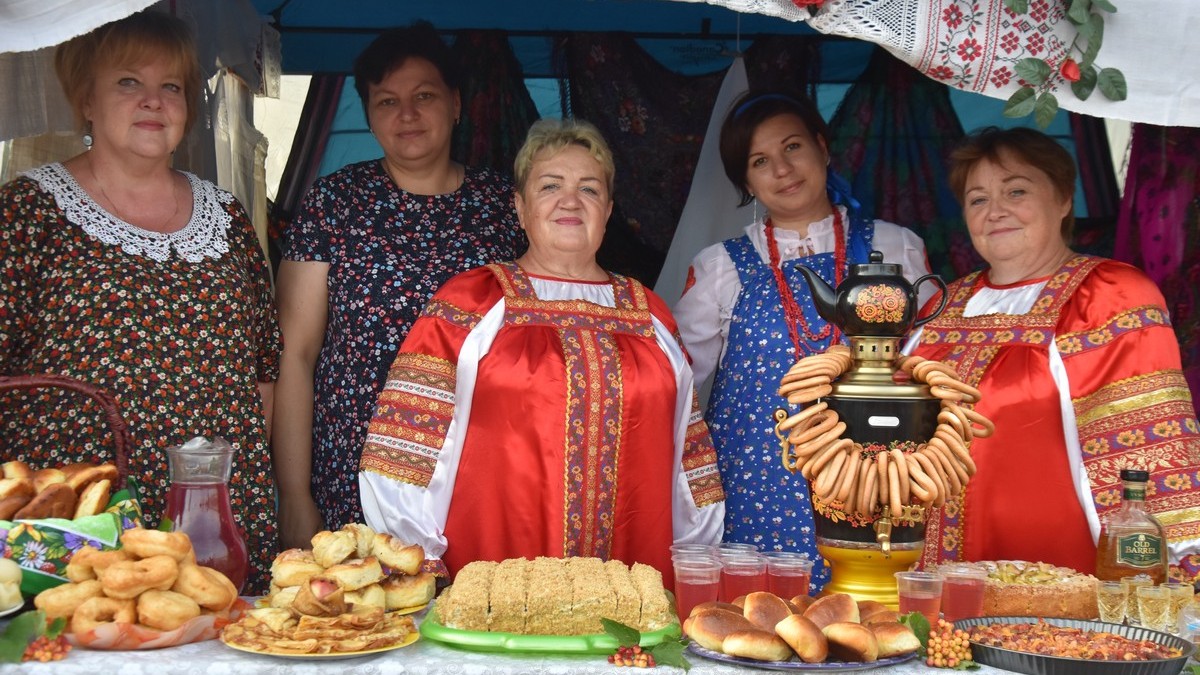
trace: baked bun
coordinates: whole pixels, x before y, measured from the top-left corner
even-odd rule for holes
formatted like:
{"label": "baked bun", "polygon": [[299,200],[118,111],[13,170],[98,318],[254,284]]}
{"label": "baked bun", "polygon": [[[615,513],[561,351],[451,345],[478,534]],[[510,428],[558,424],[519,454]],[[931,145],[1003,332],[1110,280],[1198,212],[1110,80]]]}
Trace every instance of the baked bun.
{"label": "baked bun", "polygon": [[353,523],[343,526],[342,530],[350,532],[355,535],[356,545],[356,557],[361,558],[365,558],[371,555],[371,543],[376,533],[373,529],[366,525],[361,523]]}
{"label": "baked bun", "polygon": [[75,519],[96,515],[103,512],[109,503],[112,480],[108,479],[103,479],[91,483],[83,488],[79,494],[74,516]]}
{"label": "baked bun", "polygon": [[382,581],[385,576],[378,560],[372,556],[365,559],[348,561],[342,564],[332,566],[327,568],[322,576],[338,579],[345,591],[353,591]]}
{"label": "baked bun", "polygon": [[385,533],[376,533],[371,542],[371,555],[378,559],[381,563],[399,574],[412,575],[419,571],[424,560],[424,551],[421,546],[414,544],[406,544],[397,538]]}
{"label": "baked bun", "polygon": [[828,641],[829,651],[837,660],[859,662],[873,662],[878,660],[879,650],[878,642],[872,630],[858,623],[852,622],[835,622],[824,627],[822,631]]}
{"label": "baked bun", "polygon": [[920,647],[920,642],[911,629],[899,623],[878,623],[868,626],[877,639],[878,647],[878,658],[886,658],[906,654],[917,651]]}
{"label": "baked bun", "polygon": [[865,623],[870,616],[878,612],[885,611],[891,611],[891,608],[884,604],[873,600],[863,600],[857,602],[861,623]]}
{"label": "baked bun", "polygon": [[345,600],[352,605],[356,606],[363,605],[371,607],[377,607],[386,609],[386,593],[380,584],[373,584],[355,591],[350,591],[345,593]]}
{"label": "baked bun", "polygon": [[810,620],[798,614],[792,614],[776,624],[775,629],[776,634],[785,641],[801,660],[806,663],[816,663],[824,661],[828,654],[828,641],[820,629]]}
{"label": "baked bun", "polygon": [[21,479],[32,480],[33,471],[26,462],[19,460],[14,460],[3,463],[0,467],[3,473],[3,478],[10,479]]}
{"label": "baked bun", "polygon": [[69,471],[64,467],[63,471],[66,483],[79,495],[86,487],[95,482],[103,480],[114,481],[118,479],[118,473],[116,467],[110,463],[101,465],[73,465],[76,469]]}
{"label": "baked bun", "polygon": [[300,549],[288,549],[276,556],[271,567],[271,576],[273,584],[283,587],[297,586],[304,583],[309,579],[324,572],[325,568],[316,561],[311,551]]}
{"label": "baked bun", "polygon": [[735,613],[741,614],[743,609],[731,603],[716,601],[706,601],[695,606],[691,611],[689,616],[706,609],[721,609]]}
{"label": "baked bun", "polygon": [[869,626],[879,624],[898,623],[901,617],[897,611],[891,609],[874,613],[867,617],[862,619],[861,624]]}
{"label": "baked bun", "polygon": [[857,604],[850,595],[843,593],[836,593],[816,599],[802,614],[823,630],[830,624],[842,622],[858,623],[860,618]]}
{"label": "baked bun", "polygon": [[760,630],[743,630],[730,633],[722,643],[721,651],[728,655],[771,662],[787,661],[792,657],[792,651],[786,642],[774,633]]}
{"label": "baked bun", "polygon": [[73,490],[64,483],[52,483],[44,489],[39,491],[37,495],[13,515],[13,520],[30,519],[57,518],[70,519],[74,514],[76,502],[76,496]]}
{"label": "baked bun", "polygon": [[404,609],[426,605],[433,597],[436,590],[436,578],[432,573],[422,572],[416,575],[408,576],[390,576],[380,583],[385,594],[385,609],[389,611]]}
{"label": "baked bun", "polygon": [[337,532],[327,531],[321,531],[314,535],[311,540],[313,547],[313,555],[315,559],[322,567],[327,568],[339,564],[357,552],[357,541],[356,536],[353,532],[342,530]]}
{"label": "baked bun", "polygon": [[275,608],[290,608],[296,598],[301,586],[276,587],[273,583],[271,586],[272,592],[267,598],[269,606]]}
{"label": "baked bun", "polygon": [[747,595],[743,608],[743,616],[761,630],[773,632],[777,623],[793,613],[783,600],[769,592],[753,592]]}
{"label": "baked bun", "polygon": [[797,613],[802,613],[816,601],[815,597],[808,595],[796,595],[788,601],[798,608]]}
{"label": "baked bun", "polygon": [[32,481],[24,478],[5,478],[0,480],[0,520],[12,520],[15,514],[33,499],[35,492]]}
{"label": "baked bun", "polygon": [[31,478],[36,492],[41,493],[52,485],[61,483],[65,484],[66,476],[63,471],[57,468],[47,468],[34,471]]}
{"label": "baked bun", "polygon": [[714,651],[721,651],[723,642],[729,634],[740,631],[752,631],[756,629],[742,614],[721,609],[707,609],[693,614],[684,622],[683,629],[687,636],[701,646]]}

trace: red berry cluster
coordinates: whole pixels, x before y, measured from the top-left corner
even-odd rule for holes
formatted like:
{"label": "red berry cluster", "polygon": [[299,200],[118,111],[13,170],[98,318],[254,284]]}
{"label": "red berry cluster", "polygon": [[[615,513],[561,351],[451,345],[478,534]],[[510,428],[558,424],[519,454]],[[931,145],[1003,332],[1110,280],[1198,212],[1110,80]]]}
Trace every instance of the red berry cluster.
{"label": "red berry cluster", "polygon": [[60,635],[52,640],[44,636],[40,636],[30,643],[23,655],[22,660],[44,662],[57,661],[63,659],[72,648],[64,636]]}
{"label": "red berry cluster", "polygon": [[616,653],[608,657],[608,662],[621,667],[627,666],[643,668],[650,668],[656,666],[655,660],[649,652],[643,651],[640,646],[627,647],[623,646],[617,649]]}
{"label": "red berry cluster", "polygon": [[969,638],[966,632],[960,629],[955,629],[953,624],[943,619],[939,619],[936,626],[932,628],[928,637],[926,664],[932,667],[955,667],[962,661],[972,660]]}

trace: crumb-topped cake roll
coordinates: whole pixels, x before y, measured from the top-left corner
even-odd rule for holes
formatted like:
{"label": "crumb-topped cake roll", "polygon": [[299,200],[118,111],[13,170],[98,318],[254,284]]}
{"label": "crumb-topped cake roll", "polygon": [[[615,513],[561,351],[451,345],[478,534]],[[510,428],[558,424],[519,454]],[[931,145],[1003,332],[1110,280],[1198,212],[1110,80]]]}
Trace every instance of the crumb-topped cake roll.
{"label": "crumb-topped cake roll", "polygon": [[633,584],[629,569],[621,560],[609,560],[603,565],[613,592],[616,605],[613,614],[607,617],[615,620],[628,626],[635,627],[640,625],[641,611],[641,599]]}
{"label": "crumb-topped cake roll", "polygon": [[454,583],[437,601],[438,611],[444,625],[464,630],[488,631],[488,613],[490,589],[494,572],[498,565],[494,562],[484,561],[476,561],[464,566],[455,577]]}
{"label": "crumb-topped cake roll", "polygon": [[566,635],[571,628],[571,600],[573,593],[572,585],[563,559],[539,557],[532,562],[529,574],[530,583],[528,587],[526,629],[528,634]]}
{"label": "crumb-topped cake roll", "polygon": [[670,604],[664,590],[662,575],[656,568],[636,562],[631,568],[630,573],[637,591],[641,599],[641,615],[639,624],[637,628],[642,631],[651,631],[663,628],[673,620]]}
{"label": "crumb-topped cake roll", "polygon": [[527,613],[526,609],[530,562],[524,558],[506,559],[500,563],[493,574],[490,598],[489,631],[522,634],[526,633]]}
{"label": "crumb-topped cake roll", "polygon": [[600,618],[613,618],[616,612],[616,598],[601,560],[593,557],[569,558],[567,567],[572,583],[572,613],[574,634],[604,633]]}

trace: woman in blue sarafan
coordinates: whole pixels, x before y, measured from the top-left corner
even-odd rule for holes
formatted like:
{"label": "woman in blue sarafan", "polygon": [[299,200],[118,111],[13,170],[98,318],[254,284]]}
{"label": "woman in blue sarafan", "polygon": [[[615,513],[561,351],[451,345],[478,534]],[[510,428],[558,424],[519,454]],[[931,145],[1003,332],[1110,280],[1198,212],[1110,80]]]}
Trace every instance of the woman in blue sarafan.
{"label": "woman in blue sarafan", "polygon": [[829,169],[828,128],[813,103],[800,95],[773,91],[748,92],[736,101],[721,128],[720,153],[726,174],[741,194],[743,206],[755,201],[755,219],[741,236],[705,248],[693,260],[683,295],[673,309],[699,384],[716,372],[706,414],[726,491],[724,541],[756,544],[760,550],[806,552],[814,561],[812,592],[819,590],[828,579],[828,569],[818,561],[811,500],[806,479],[783,468],[771,413],[782,406],[792,415],[801,409],[776,394],[781,378],[795,361],[844,341],[840,332],[817,315],[808,286],[797,269],[801,264],[815,270],[833,288],[847,275],[848,265],[867,262],[871,249],[882,251],[886,262],[901,264],[910,283],[929,271],[923,241],[909,229],[863,216],[846,182]]}

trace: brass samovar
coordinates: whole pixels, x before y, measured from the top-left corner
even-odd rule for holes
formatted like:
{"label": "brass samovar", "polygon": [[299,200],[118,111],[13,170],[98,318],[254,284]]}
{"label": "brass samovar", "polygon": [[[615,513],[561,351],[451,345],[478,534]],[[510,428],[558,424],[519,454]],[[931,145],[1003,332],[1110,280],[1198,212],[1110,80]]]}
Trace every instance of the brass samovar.
{"label": "brass samovar", "polygon": [[[899,442],[925,443],[934,433],[941,404],[926,385],[913,381],[897,367],[901,346],[910,331],[940,314],[947,300],[946,285],[937,275],[925,275],[910,285],[898,264],[884,263],[881,252],[871,251],[869,263],[850,265],[849,274],[836,290],[829,287],[813,270],[799,266],[812,291],[812,298],[820,315],[847,335],[853,364],[832,383],[832,392],[822,399],[847,426],[842,436],[862,445],[890,447]],[[847,592],[859,600],[875,600],[896,608],[898,602],[894,572],[910,568],[920,557],[923,550],[925,507],[906,503],[898,514],[885,504],[866,517],[852,513],[835,502],[825,502],[812,493],[817,548],[832,572],[824,592]],[[928,316],[920,318],[916,288],[928,280],[941,290],[941,302]],[[788,413],[776,411],[777,422],[782,422]],[[787,439],[777,430],[783,443],[786,459]]]}

